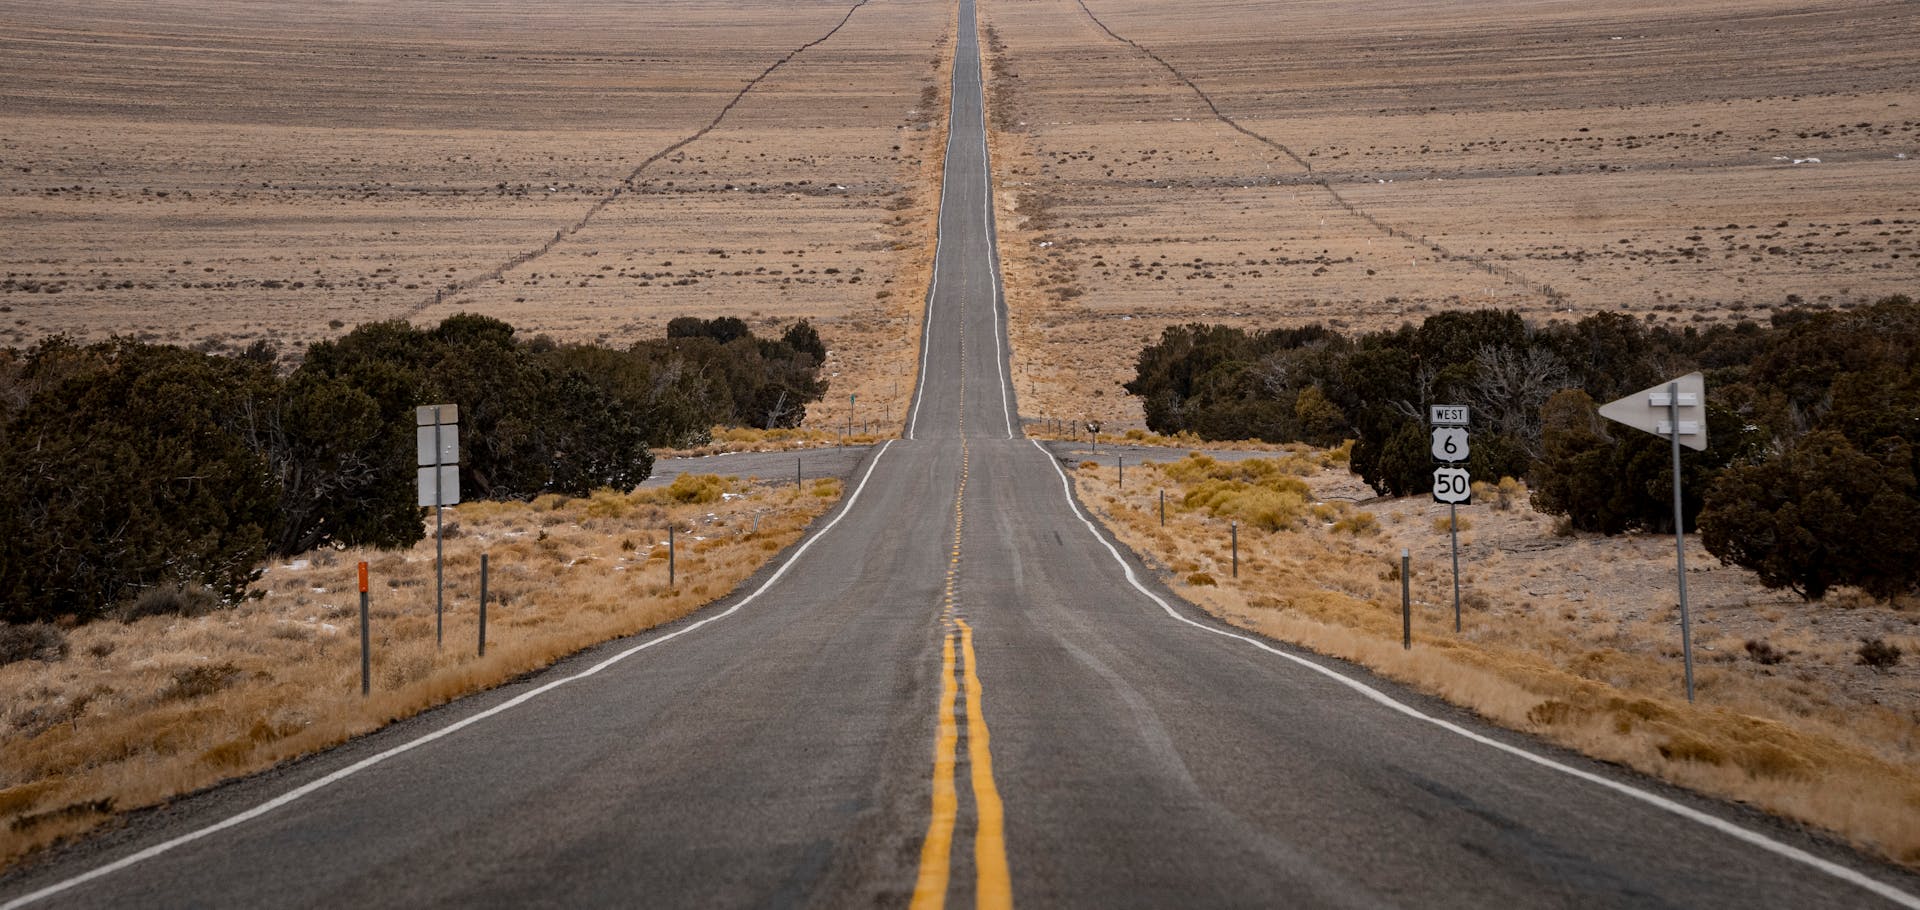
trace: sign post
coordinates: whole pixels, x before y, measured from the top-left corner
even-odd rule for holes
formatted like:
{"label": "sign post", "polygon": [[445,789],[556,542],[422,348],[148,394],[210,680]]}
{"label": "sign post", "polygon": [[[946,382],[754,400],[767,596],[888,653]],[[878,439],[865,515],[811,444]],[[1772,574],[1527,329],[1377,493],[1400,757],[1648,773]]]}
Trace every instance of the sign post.
{"label": "sign post", "polygon": [[459,503],[458,407],[452,404],[416,407],[417,472],[418,506],[433,506],[435,511],[436,565],[436,647],[443,642],[444,565],[443,507]]}
{"label": "sign post", "polygon": [[1459,563],[1457,504],[1470,501],[1471,491],[1470,473],[1464,468],[1454,466],[1467,461],[1470,451],[1466,426],[1469,420],[1469,407],[1462,405],[1433,405],[1430,409],[1430,420],[1434,427],[1431,450],[1434,460],[1446,465],[1436,469],[1434,476],[1434,499],[1449,504],[1449,528],[1453,578],[1453,596],[1456,634],[1462,630]]}
{"label": "sign post", "polygon": [[1684,549],[1684,533],[1681,476],[1681,447],[1685,445],[1698,451],[1706,449],[1705,393],[1703,374],[1693,372],[1606,404],[1598,410],[1603,417],[1671,440],[1677,578],[1686,694],[1690,703],[1694,700],[1693,669]]}

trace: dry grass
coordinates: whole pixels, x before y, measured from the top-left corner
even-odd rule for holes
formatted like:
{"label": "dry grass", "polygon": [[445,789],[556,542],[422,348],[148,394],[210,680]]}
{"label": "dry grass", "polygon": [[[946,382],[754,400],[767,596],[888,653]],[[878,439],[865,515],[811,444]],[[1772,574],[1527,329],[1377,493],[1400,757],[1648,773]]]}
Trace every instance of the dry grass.
{"label": "dry grass", "polygon": [[845,423],[838,431],[830,427],[807,426],[798,428],[765,430],[733,427],[715,427],[709,444],[685,449],[655,449],[657,457],[693,457],[736,452],[776,452],[828,446],[854,445],[861,446],[877,444],[899,426],[896,419],[888,419],[885,430],[880,430],[876,421],[855,425],[861,431],[849,436],[845,431]]}
{"label": "dry grass", "polygon": [[[70,656],[58,662],[23,661],[0,667],[0,689],[10,693],[0,714],[0,864],[11,863],[37,847],[92,828],[120,811],[149,805],[328,746],[540,667],[583,648],[681,617],[727,593],[801,534],[841,493],[839,480],[757,488],[710,475],[683,475],[668,486],[623,495],[606,489],[581,500],[548,495],[529,503],[469,502],[448,511],[445,647],[434,647],[434,542],[397,552],[322,550],[269,569],[255,588],[265,596],[208,616],[93,623],[70,632]],[[372,697],[360,697],[356,565],[371,564]],[[478,566],[482,551],[491,558],[487,655],[476,657]],[[666,525],[677,525],[677,586],[668,587]]]}
{"label": "dry grass", "polygon": [[[1909,659],[1880,673],[1857,662],[1861,638],[1878,637],[1912,654],[1920,644],[1920,614],[1848,595],[1825,605],[1805,606],[1761,589],[1746,572],[1717,566],[1697,548],[1688,556],[1695,620],[1698,702],[1690,706],[1681,694],[1676,612],[1672,606],[1672,538],[1560,538],[1523,501],[1503,510],[1474,505],[1472,531],[1462,522],[1464,634],[1453,635],[1444,507],[1416,498],[1356,505],[1334,497],[1352,493],[1356,482],[1343,468],[1315,468],[1302,477],[1315,492],[1304,520],[1274,532],[1241,523],[1239,578],[1229,573],[1225,522],[1189,494],[1262,469],[1191,459],[1170,465],[1130,466],[1124,493],[1109,463],[1075,471],[1078,496],[1119,538],[1149,560],[1181,595],[1227,621],[1363,665],[1504,725],[1686,786],[1836,831],[1864,848],[1916,867],[1920,861],[1920,670]],[[1415,648],[1401,650],[1399,552],[1412,550]],[[1164,487],[1170,504],[1167,527],[1157,525],[1157,495]],[[1282,477],[1301,469],[1299,461],[1264,471]]]}

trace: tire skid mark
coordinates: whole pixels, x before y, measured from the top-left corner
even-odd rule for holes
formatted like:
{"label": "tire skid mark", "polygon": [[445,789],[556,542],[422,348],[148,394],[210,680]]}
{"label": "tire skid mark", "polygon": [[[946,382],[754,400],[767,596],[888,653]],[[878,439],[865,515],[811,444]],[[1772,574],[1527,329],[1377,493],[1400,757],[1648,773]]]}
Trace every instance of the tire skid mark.
{"label": "tire skid mark", "polygon": [[1346,198],[1328,178],[1313,173],[1311,164],[1285,144],[1245,126],[1228,114],[1188,75],[1151,49],[1114,31],[1092,11],[1084,0],[1074,1],[1094,25],[1115,41],[1127,45],[1158,64],[1196,95],[1219,122],[1251,139],[1276,150],[1307,172],[1305,182],[1321,189],[1337,207],[1388,236],[1425,246],[1443,260],[1460,263],[1520,286],[1551,301],[1564,300],[1565,295],[1549,284],[1523,276],[1510,267],[1470,254],[1457,253],[1434,240],[1384,222]]}
{"label": "tire skid mark", "polygon": [[869,0],[858,0],[832,28],[822,35],[790,51],[750,79],[719,111],[706,125],[652,154],[630,170],[617,186],[597,199],[574,221],[556,230],[552,236],[534,248],[522,252],[480,275],[460,280],[436,289],[432,297],[409,308],[400,318],[411,318],[442,302],[448,297],[469,291],[504,277],[507,273],[545,255],[587,226],[604,210],[632,189],[642,173],[652,165],[706,136],[720,124],[747,95],[775,72],[808,50],[833,38]]}

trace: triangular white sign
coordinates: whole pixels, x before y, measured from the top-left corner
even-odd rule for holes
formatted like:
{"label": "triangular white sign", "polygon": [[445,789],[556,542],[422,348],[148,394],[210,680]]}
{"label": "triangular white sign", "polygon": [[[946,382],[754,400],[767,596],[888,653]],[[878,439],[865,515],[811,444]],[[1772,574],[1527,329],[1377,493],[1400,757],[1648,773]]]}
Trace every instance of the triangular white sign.
{"label": "triangular white sign", "polygon": [[1600,416],[1664,438],[1673,438],[1671,394],[1677,390],[1679,440],[1682,445],[1697,450],[1705,450],[1707,443],[1704,379],[1701,373],[1693,372],[1610,402],[1599,408]]}

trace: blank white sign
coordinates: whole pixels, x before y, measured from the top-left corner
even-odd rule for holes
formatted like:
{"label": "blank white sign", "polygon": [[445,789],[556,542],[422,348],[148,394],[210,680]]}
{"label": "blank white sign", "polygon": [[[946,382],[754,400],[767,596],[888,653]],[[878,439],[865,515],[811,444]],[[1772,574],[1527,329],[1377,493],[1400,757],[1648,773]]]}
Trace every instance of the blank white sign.
{"label": "blank white sign", "polygon": [[420,467],[417,472],[418,497],[417,502],[418,506],[454,505],[460,503],[459,470],[457,465],[450,464],[440,467],[440,480],[439,499],[437,503],[433,467]]}
{"label": "blank white sign", "polygon": [[[458,425],[443,424],[437,427],[431,425],[417,427],[417,465],[424,467],[439,464],[445,465],[456,464],[460,461],[458,447]],[[439,437],[439,459],[435,458],[434,443],[436,431]]]}

